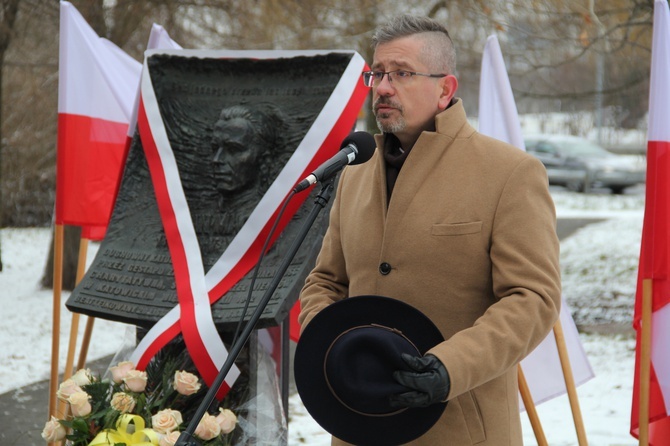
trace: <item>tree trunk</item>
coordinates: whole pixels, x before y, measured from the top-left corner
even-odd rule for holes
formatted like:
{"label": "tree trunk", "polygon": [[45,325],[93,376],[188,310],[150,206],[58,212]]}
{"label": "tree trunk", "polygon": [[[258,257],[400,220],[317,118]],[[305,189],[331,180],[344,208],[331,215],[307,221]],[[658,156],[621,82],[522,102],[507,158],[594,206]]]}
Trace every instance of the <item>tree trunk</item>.
{"label": "tree trunk", "polygon": [[[63,260],[63,276],[62,289],[72,291],[76,284],[76,278],[78,263],[81,228],[77,226],[64,225]],[[54,230],[52,230],[51,244],[43,276],[41,280],[41,285],[46,288],[53,288],[54,252]]]}
{"label": "tree trunk", "polygon": [[[12,31],[15,21],[18,9],[19,0],[3,0],[2,11],[2,15],[0,23],[0,176],[2,171],[2,103],[2,77],[5,53],[11,39]],[[3,225],[2,206],[0,206],[0,228]],[[0,271],[2,271],[1,241],[0,239]],[[0,186],[0,203],[3,203],[2,194],[2,189]]]}

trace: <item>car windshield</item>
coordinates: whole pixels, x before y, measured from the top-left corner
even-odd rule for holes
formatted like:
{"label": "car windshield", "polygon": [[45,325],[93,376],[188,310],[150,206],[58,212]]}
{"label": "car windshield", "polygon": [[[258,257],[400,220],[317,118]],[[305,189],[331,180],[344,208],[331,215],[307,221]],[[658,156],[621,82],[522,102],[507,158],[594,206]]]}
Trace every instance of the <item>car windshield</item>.
{"label": "car windshield", "polygon": [[559,140],[554,143],[559,147],[561,152],[568,156],[575,156],[598,157],[606,156],[610,153],[603,148],[585,139],[576,139],[572,140]]}

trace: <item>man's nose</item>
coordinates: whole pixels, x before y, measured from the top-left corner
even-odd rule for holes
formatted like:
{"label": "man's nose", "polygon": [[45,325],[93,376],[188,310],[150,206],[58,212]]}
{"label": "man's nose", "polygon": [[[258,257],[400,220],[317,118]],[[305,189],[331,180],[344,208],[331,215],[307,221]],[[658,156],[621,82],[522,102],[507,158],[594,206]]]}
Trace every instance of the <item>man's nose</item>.
{"label": "man's nose", "polygon": [[376,87],[375,92],[380,96],[386,96],[391,95],[395,93],[395,89],[390,79],[390,75],[387,73],[381,80]]}

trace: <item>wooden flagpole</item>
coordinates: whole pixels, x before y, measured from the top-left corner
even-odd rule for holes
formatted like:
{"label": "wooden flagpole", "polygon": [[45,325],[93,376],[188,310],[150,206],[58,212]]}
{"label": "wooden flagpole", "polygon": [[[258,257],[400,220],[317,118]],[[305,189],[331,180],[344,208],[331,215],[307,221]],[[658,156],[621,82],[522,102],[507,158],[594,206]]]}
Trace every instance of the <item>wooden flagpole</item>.
{"label": "wooden flagpole", "polygon": [[91,316],[88,316],[82,341],[78,363],[78,370],[85,366],[93,328],[95,320],[95,318]]}
{"label": "wooden flagpole", "polygon": [[539,446],[548,446],[547,440],[540,422],[532,396],[520,364],[517,366],[518,372],[518,381],[520,393],[534,433]]}
{"label": "wooden flagpole", "polygon": [[[63,378],[63,381],[71,377],[73,373],[74,360],[80,315],[79,313],[72,313],[68,351]],[[85,272],[88,244],[88,239],[82,237],[80,240],[76,279],[75,284],[79,284]],[[66,408],[65,403],[61,401],[59,412],[64,413]]]}
{"label": "wooden flagpole", "polygon": [[587,446],[588,444],[577,394],[573,375],[569,357],[565,341],[564,333],[559,318],[556,322],[553,330],[556,343],[561,364],[573,418],[578,440],[579,446]]}
{"label": "wooden flagpole", "polygon": [[59,362],[60,327],[62,282],[63,262],[64,230],[63,225],[56,224],[54,228],[54,253],[53,276],[53,298],[52,321],[52,344],[51,367],[50,380],[49,403],[48,409],[49,419],[53,416],[57,416],[57,398]]}
{"label": "wooden flagpole", "polygon": [[638,438],[640,446],[648,446],[649,438],[649,413],[650,387],[651,353],[651,336],[653,282],[649,277],[642,280],[642,303],[641,326],[640,353],[640,373],[639,406],[639,433]]}
{"label": "wooden flagpole", "polygon": [[[553,330],[568,396],[570,403],[579,446],[589,446],[586,435],[573,376],[563,330],[559,318],[554,325]],[[538,446],[544,446],[548,444],[544,433],[528,386],[520,364],[518,364],[518,372],[519,390],[538,444]]]}

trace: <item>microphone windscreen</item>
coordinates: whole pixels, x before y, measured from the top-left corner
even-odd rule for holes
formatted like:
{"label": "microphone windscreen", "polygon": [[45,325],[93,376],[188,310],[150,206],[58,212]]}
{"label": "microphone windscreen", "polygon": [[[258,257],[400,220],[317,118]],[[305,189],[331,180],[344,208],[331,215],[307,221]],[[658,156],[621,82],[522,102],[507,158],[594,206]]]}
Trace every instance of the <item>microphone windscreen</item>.
{"label": "microphone windscreen", "polygon": [[349,164],[352,165],[360,164],[369,160],[372,156],[376,147],[376,143],[373,136],[369,133],[363,131],[351,132],[348,137],[344,139],[341,145],[341,150],[349,145],[354,145],[358,152],[354,160]]}

